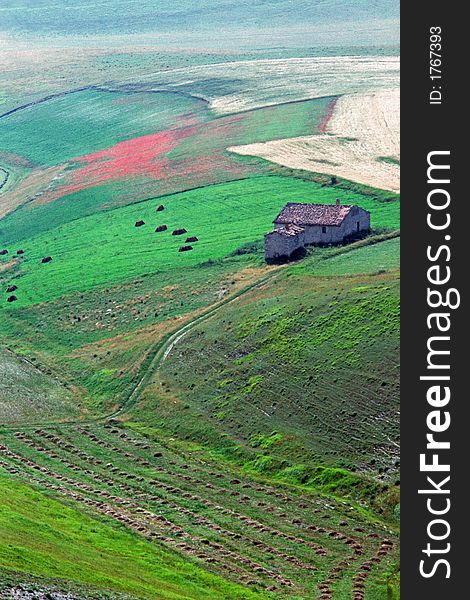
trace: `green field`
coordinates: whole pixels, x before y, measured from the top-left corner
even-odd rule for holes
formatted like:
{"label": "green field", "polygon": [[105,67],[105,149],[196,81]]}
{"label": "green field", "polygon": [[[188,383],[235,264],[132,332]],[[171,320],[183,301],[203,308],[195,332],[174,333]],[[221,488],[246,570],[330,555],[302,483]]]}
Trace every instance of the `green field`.
{"label": "green field", "polygon": [[[30,212],[45,215],[35,235],[24,239],[27,210],[16,211],[4,220],[3,238],[10,252],[0,262],[7,267],[19,247],[25,252],[0,274],[3,285],[16,283],[17,302],[3,304],[0,331],[3,343],[41,367],[43,375],[21,375],[26,390],[15,395],[15,410],[0,431],[0,469],[7,472],[11,490],[0,499],[0,523],[16,523],[0,547],[0,564],[19,581],[28,574],[50,580],[130,593],[139,598],[290,598],[323,597],[342,600],[365,588],[365,600],[385,600],[397,592],[398,528],[398,317],[399,198],[342,182],[335,187],[297,173],[285,173],[207,186],[71,219],[60,200]],[[265,267],[261,239],[286,201],[334,202],[337,197],[371,211],[374,235],[346,247],[310,249],[305,260],[283,267]],[[117,417],[109,426],[61,427],[56,421],[86,413],[98,416],[104,412]],[[190,234],[199,237],[191,252],[177,252]],[[37,488],[14,487],[11,477]],[[184,236],[171,236],[172,229],[186,227]],[[25,544],[25,527],[36,534]],[[169,227],[164,233],[153,231],[162,222]],[[45,255],[53,256],[49,264],[40,263]],[[26,501],[18,504],[17,488]]]}
{"label": "green field", "polygon": [[[18,299],[13,308],[52,300],[58,297],[78,290],[85,291],[97,286],[110,285],[150,273],[164,273],[172,269],[198,265],[206,261],[222,259],[243,244],[261,239],[263,234],[270,230],[273,218],[287,201],[296,201],[334,203],[338,193],[334,188],[323,188],[311,182],[281,177],[261,177],[203,188],[108,211],[71,222],[33,237],[15,243],[26,252],[18,268],[9,282],[18,282]],[[399,206],[397,202],[378,202],[357,193],[341,193],[342,202],[356,204],[367,210],[373,210],[372,227],[392,230],[398,226]],[[190,252],[177,252],[187,236],[197,236],[199,240]],[[188,234],[172,237],[171,232],[178,228],[185,228]],[[169,227],[166,232],[155,233],[155,227],[164,223]],[[166,205],[165,212],[155,213],[156,206],[162,202]],[[52,262],[42,265],[41,258],[51,256]],[[146,225],[135,228],[135,223],[142,219]]]}
{"label": "green field", "polygon": [[33,575],[92,585],[101,588],[134,594],[140,598],[177,600],[214,598],[219,599],[253,600],[263,597],[205,572],[187,560],[183,560],[174,553],[166,552],[142,539],[132,535],[123,528],[112,528],[109,523],[91,518],[74,507],[64,505],[36,490],[8,479],[0,474],[0,560],[2,567],[12,571]]}
{"label": "green field", "polygon": [[[71,427],[39,429],[16,433],[4,432],[1,442],[11,454],[0,456],[0,469],[9,472],[8,480],[1,476],[0,497],[0,553],[2,564],[12,570],[95,585],[110,590],[128,591],[140,598],[254,598],[303,598],[318,594],[327,578],[334,597],[345,598],[352,594],[354,573],[364,565],[368,570],[364,580],[370,600],[384,600],[387,593],[387,581],[393,573],[397,552],[395,531],[368,516],[358,506],[297,489],[270,484],[205,456],[193,446],[176,448],[148,426],[145,438],[123,427],[94,425],[83,428]],[[46,491],[46,495],[18,483],[19,478]],[[230,582],[238,581],[246,585],[243,589]]]}
{"label": "green field", "polygon": [[[372,49],[368,37],[385,40],[397,18],[393,1],[378,9],[369,1],[293,5],[285,0],[251,6],[237,2],[156,3],[113,0],[114,11],[77,0],[72,12],[39,0],[31,9],[14,0],[2,11],[7,57],[0,94],[0,132],[0,251],[0,329],[0,597],[9,597],[20,588],[51,599],[56,592],[78,600],[397,600],[399,596],[399,195],[329,176],[297,170],[227,151],[229,147],[323,133],[338,94],[397,80],[397,61],[380,58],[394,53],[388,45]],[[284,265],[266,265],[262,239],[285,202],[335,203],[337,198],[371,212],[372,235],[345,246],[307,248],[304,259]],[[359,40],[350,18],[365,31],[379,12],[383,20]],[[308,33],[313,23],[315,44],[299,41],[298,26]],[[332,14],[335,20],[335,39],[331,39]]]}
{"label": "green field", "polygon": [[[37,104],[0,119],[0,135],[4,141],[0,154],[8,170],[13,171],[19,162],[29,167],[27,174],[33,165],[62,165],[69,160],[67,168],[38,195],[26,196],[27,204],[1,222],[0,238],[16,241],[59,224],[114,206],[124,205],[150,197],[266,173],[268,169],[263,161],[238,157],[225,151],[228,146],[314,133],[326,112],[331,98],[324,98],[263,108],[229,116],[215,118],[205,102],[183,94],[139,92],[131,89],[123,92],[91,89],[72,93]],[[10,182],[4,191],[6,203],[13,194]],[[11,200],[13,209],[18,201]]]}
{"label": "green field", "polygon": [[398,236],[392,239],[373,244],[369,244],[370,237],[363,242],[353,244],[346,248],[336,249],[325,251],[312,250],[310,259],[302,262],[291,269],[293,273],[313,274],[319,276],[349,276],[364,273],[380,273],[399,269],[400,263],[400,240]]}
{"label": "green field", "polygon": [[10,152],[26,158],[34,164],[48,166],[58,164],[89,153],[110,147],[118,142],[154,132],[168,127],[174,124],[178,117],[200,110],[201,102],[191,98],[170,93],[140,93],[130,94],[90,89],[57,97],[21,110],[1,119],[0,124],[1,150]]}

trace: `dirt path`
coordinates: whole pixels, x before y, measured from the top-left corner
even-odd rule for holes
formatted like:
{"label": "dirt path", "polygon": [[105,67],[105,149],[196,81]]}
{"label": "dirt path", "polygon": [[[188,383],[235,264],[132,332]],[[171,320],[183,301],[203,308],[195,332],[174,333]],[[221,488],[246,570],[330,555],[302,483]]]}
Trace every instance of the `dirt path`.
{"label": "dirt path", "polygon": [[263,276],[258,280],[218,303],[182,326],[170,333],[158,342],[155,345],[148,353],[147,358],[142,367],[141,375],[138,381],[119,409],[110,414],[104,416],[97,419],[99,421],[117,417],[129,411],[137,402],[140,396],[140,392],[153,375],[157,373],[160,366],[179,341],[189,333],[192,329],[213,316],[223,307],[234,302],[242,296],[251,291],[260,288],[279,274],[279,268]]}
{"label": "dirt path", "polygon": [[11,176],[0,188],[0,219],[13,212],[20,207],[33,202],[50,189],[58,178],[59,180],[66,168],[66,164],[49,167],[37,167],[26,172],[18,175],[13,180],[10,186]]}
{"label": "dirt path", "polygon": [[343,96],[336,102],[329,121],[324,128],[324,135],[307,136],[227,148],[228,150],[243,155],[257,156],[288,167],[333,175],[373,187],[399,192],[400,187],[399,146],[399,89],[347,95]]}
{"label": "dirt path", "polygon": [[0,431],[25,431],[39,427],[43,429],[49,427],[86,425],[84,424],[98,423],[121,416],[131,410],[139,400],[141,391],[158,370],[160,366],[175,346],[190,330],[213,316],[223,307],[235,301],[247,293],[264,286],[269,281],[278,276],[282,266],[264,275],[257,280],[209,308],[202,313],[161,338],[148,352],[146,357],[142,364],[138,378],[119,408],[110,413],[97,417],[87,419],[56,422],[43,422],[29,423],[25,425],[11,425],[0,427]]}

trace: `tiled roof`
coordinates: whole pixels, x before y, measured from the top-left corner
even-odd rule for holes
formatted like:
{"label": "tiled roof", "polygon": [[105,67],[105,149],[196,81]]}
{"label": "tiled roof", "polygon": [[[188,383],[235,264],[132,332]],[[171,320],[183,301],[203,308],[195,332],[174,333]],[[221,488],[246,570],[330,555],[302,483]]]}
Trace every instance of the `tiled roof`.
{"label": "tiled roof", "polygon": [[315,204],[287,203],[274,221],[275,224],[309,225],[332,226],[339,226],[354,206],[348,205],[334,205]]}
{"label": "tiled roof", "polygon": [[285,224],[287,225],[281,227],[270,233],[275,233],[288,237],[293,237],[303,232],[304,230],[303,228],[293,224]]}

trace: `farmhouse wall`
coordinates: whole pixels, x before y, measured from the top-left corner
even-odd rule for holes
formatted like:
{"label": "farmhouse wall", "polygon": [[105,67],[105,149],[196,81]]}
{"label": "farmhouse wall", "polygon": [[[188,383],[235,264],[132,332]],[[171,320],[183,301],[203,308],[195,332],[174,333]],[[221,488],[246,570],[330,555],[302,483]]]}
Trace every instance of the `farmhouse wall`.
{"label": "farmhouse wall", "polygon": [[341,243],[347,237],[355,233],[361,233],[370,231],[370,214],[367,212],[357,207],[353,207],[340,226],[304,225],[305,235],[305,244],[330,244]]}
{"label": "farmhouse wall", "polygon": [[289,258],[295,250],[299,249],[305,245],[305,240],[303,232],[294,236],[284,235],[275,230],[266,234],[264,239],[265,241],[265,259],[274,259]]}
{"label": "farmhouse wall", "polygon": [[[335,207],[320,205],[304,205],[292,203],[288,203],[275,221],[275,229],[265,235],[265,256],[266,260],[287,259],[297,250],[307,245],[340,244],[351,235],[368,233],[370,229],[370,213],[356,206],[342,207],[338,201]],[[308,224],[316,221],[324,224]]]}
{"label": "farmhouse wall", "polygon": [[[356,206],[354,206],[346,217],[343,222],[347,228],[350,228],[350,233],[359,232],[370,232],[370,213]],[[357,224],[359,221],[359,229],[357,229]]]}

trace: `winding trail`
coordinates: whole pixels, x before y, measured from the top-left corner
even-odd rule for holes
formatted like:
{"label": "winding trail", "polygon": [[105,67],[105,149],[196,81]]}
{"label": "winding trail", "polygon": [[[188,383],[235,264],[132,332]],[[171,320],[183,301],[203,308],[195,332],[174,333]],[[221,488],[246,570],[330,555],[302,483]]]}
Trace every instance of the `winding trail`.
{"label": "winding trail", "polygon": [[158,372],[159,368],[180,340],[194,328],[215,315],[221,308],[236,301],[241,297],[254,290],[261,288],[267,283],[278,276],[283,267],[278,267],[230,296],[210,307],[202,313],[161,338],[149,350],[140,370],[137,380],[124,398],[119,408],[109,413],[86,419],[78,419],[60,422],[40,422],[17,425],[0,426],[0,432],[28,430],[36,428],[51,428],[101,423],[110,419],[114,419],[127,413],[135,406],[139,399],[142,390],[152,377]]}
{"label": "winding trail", "polygon": [[252,290],[261,288],[268,282],[278,276],[280,269],[276,269],[235,293],[229,297],[219,302],[215,305],[209,308],[199,315],[159,340],[149,352],[141,370],[141,374],[137,382],[120,407],[120,408],[113,412],[92,421],[100,421],[115,418],[127,412],[133,408],[139,399],[141,389],[147,384],[150,378],[157,373],[159,368],[164,361],[179,341],[191,331],[195,327],[212,317],[223,307],[234,302]]}
{"label": "winding trail", "polygon": [[0,167],[0,173],[3,173],[3,181],[0,182],[0,190],[4,187],[5,187],[9,179],[10,175],[9,171],[5,169],[2,167]]}

